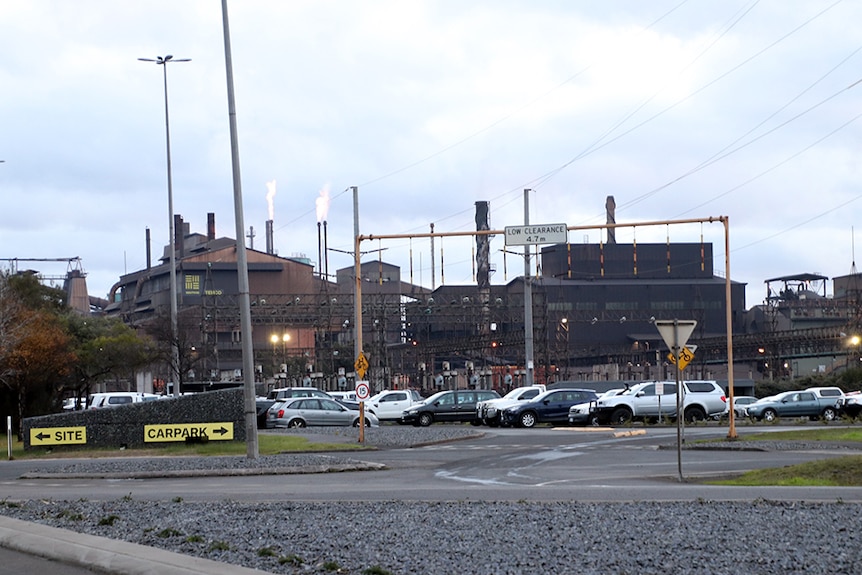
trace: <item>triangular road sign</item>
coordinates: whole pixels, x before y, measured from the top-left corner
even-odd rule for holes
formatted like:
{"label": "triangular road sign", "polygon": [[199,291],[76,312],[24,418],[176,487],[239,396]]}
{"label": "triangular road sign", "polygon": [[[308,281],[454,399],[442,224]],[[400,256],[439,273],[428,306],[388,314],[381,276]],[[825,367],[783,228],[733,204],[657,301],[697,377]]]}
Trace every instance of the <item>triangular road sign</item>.
{"label": "triangular road sign", "polygon": [[683,348],[693,332],[697,324],[696,320],[656,320],[655,325],[667,346],[672,350],[676,347]]}

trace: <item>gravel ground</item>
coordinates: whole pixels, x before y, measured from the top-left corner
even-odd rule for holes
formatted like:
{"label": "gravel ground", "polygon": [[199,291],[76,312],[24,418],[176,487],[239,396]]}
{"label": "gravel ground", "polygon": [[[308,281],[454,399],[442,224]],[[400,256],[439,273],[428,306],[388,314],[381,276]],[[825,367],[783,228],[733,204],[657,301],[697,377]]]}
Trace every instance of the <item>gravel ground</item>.
{"label": "gravel ground", "polygon": [[[768,573],[845,574],[862,573],[862,506],[848,503],[724,502],[535,503],[531,502],[408,502],[246,503],[225,501],[217,505],[181,501],[141,502],[129,497],[109,502],[35,500],[23,502],[0,501],[0,513],[25,520],[250,567],[273,573],[426,574],[449,573],[500,574],[545,573],[622,574],[764,574]],[[219,467],[226,471],[251,466],[288,468],[359,463],[362,454],[313,454],[269,456],[252,463],[244,458],[155,458],[146,461],[146,471],[182,471]],[[474,436],[479,430],[456,426],[421,429],[384,426],[366,432],[366,444],[378,447],[404,447]],[[119,473],[142,469],[143,461],[131,458],[71,464],[52,473]],[[313,430],[314,440],[356,441],[355,430]],[[823,445],[732,442],[730,448],[823,448]]]}

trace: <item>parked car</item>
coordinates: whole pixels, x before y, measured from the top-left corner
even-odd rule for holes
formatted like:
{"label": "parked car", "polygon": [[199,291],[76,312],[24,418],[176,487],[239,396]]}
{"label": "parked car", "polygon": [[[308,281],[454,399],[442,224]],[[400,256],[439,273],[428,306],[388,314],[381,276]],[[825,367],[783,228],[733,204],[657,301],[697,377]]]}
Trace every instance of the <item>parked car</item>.
{"label": "parked car", "polygon": [[333,398],[326,392],[313,387],[284,387],[270,390],[267,395],[267,399],[278,400],[301,397],[319,397],[331,399]]}
{"label": "parked car", "polygon": [[741,396],[737,397],[734,397],[733,403],[734,405],[734,412],[736,417],[746,417],[746,408],[751,404],[757,401],[757,398],[753,396]]}
{"label": "parked car", "polygon": [[326,393],[333,398],[340,401],[358,402],[355,391],[331,391]]}
{"label": "parked car", "polygon": [[[312,426],[359,426],[360,416],[359,412],[347,408],[333,399],[316,397],[305,397],[303,398],[293,398],[275,403],[267,412],[266,428],[298,428]],[[364,421],[366,426],[378,426],[379,422],[374,414],[364,413]]]}
{"label": "parked car", "polygon": [[601,425],[595,411],[596,404],[600,400],[619,395],[625,392],[628,388],[618,388],[606,391],[599,395],[597,399],[587,402],[574,405],[569,408],[568,421],[570,425],[588,425],[596,426]]}
{"label": "parked car", "polygon": [[584,389],[554,389],[541,393],[531,400],[513,405],[502,410],[500,421],[501,425],[518,426],[528,428],[534,427],[537,423],[564,423],[568,421],[570,407],[577,404],[593,401],[598,397],[595,391]]}
{"label": "parked car", "polygon": [[276,400],[270,400],[259,396],[256,400],[257,422],[257,429],[266,429],[267,412],[269,408],[276,403]]}
{"label": "parked car", "polygon": [[844,404],[846,399],[846,397],[842,389],[838,387],[811,387],[804,390],[815,393],[819,401],[824,409],[831,406],[840,411]]}
{"label": "parked car", "polygon": [[95,409],[117,407],[117,406],[156,400],[164,396],[148,393],[126,392],[97,392],[89,395],[87,401],[87,409]]}
{"label": "parked car", "polygon": [[529,401],[546,390],[546,386],[541,384],[536,385],[515,388],[501,398],[477,402],[477,418],[481,423],[491,426],[498,426],[500,423],[500,417],[501,411],[507,407],[514,405],[522,401]]}
{"label": "parked car", "polygon": [[380,421],[399,421],[404,411],[413,405],[422,401],[422,398],[417,391],[410,389],[402,390],[386,390],[379,393],[366,400],[366,406],[374,412]]}
{"label": "parked car", "polygon": [[834,398],[822,402],[813,391],[790,391],[761,399],[749,405],[746,410],[748,416],[758,420],[764,420],[770,422],[780,417],[807,417],[812,419],[821,417],[828,421],[834,420],[837,416],[839,408]]}
{"label": "parked car", "polygon": [[[596,418],[601,424],[623,425],[635,419],[650,420],[666,417],[675,418],[677,414],[676,381],[646,382],[635,385],[622,394],[597,401],[595,409]],[[722,388],[713,380],[692,380],[680,383],[684,386],[683,405],[683,416],[687,422],[699,421],[724,413],[727,408],[727,399]]]}
{"label": "parked car", "polygon": [[845,396],[845,401],[842,410],[843,415],[855,419],[859,417],[862,412],[862,393],[854,392]]}
{"label": "parked car", "polygon": [[427,426],[436,421],[445,422],[468,422],[475,425],[481,424],[476,416],[476,406],[478,402],[501,397],[495,390],[451,390],[437,393],[404,411],[399,421],[403,424],[412,424],[416,426]]}

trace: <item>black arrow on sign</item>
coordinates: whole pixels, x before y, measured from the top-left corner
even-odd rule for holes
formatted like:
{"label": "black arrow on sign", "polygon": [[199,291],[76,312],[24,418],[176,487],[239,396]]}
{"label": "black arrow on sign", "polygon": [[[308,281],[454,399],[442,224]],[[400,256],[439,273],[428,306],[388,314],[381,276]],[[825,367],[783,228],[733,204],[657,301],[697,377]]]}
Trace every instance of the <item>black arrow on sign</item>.
{"label": "black arrow on sign", "polygon": [[223,435],[227,433],[228,431],[226,428],[222,427],[223,428],[215,429],[214,428],[213,432],[218,434]]}
{"label": "black arrow on sign", "polygon": [[42,440],[48,439],[52,436],[49,434],[45,434],[41,432],[34,436],[37,438],[35,439]]}

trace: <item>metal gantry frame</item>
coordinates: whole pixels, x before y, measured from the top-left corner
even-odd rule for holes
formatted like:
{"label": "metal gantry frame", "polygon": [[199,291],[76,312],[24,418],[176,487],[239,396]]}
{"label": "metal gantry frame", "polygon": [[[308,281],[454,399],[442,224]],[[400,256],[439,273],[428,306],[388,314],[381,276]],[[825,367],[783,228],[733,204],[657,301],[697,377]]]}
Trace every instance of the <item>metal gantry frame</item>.
{"label": "metal gantry frame", "polygon": [[[567,226],[567,231],[594,230],[614,230],[618,228],[632,228],[700,223],[720,223],[724,225],[725,247],[725,267],[726,345],[729,401],[730,405],[730,423],[729,438],[736,438],[735,421],[733,410],[734,387],[733,374],[733,347],[731,298],[729,220],[726,215],[717,217],[651,221],[632,223],[614,223],[580,226]],[[355,236],[354,241],[355,300],[355,354],[358,358],[363,352],[362,316],[361,256],[361,242],[372,240],[384,240],[456,237],[460,236],[503,235],[506,230],[479,230],[467,232],[434,232],[407,234],[363,235],[358,232],[358,198],[357,189],[353,187],[354,195]],[[526,338],[527,349],[524,354],[529,363],[531,355],[532,338]],[[525,274],[529,267],[529,250],[525,249]],[[532,325],[532,318],[525,318],[525,325]],[[525,317],[530,313],[525,307]]]}

